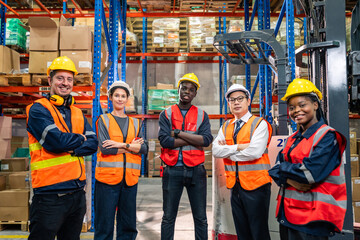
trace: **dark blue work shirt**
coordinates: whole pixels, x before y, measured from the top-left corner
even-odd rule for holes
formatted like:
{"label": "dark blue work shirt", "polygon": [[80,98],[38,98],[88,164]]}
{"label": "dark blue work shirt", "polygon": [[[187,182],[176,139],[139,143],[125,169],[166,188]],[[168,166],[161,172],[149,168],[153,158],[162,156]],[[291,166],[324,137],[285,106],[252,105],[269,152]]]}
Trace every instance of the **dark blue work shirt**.
{"label": "dark blue work shirt", "polygon": [[[158,138],[160,142],[160,145],[164,148],[168,148],[172,149],[174,148],[174,144],[175,138],[171,137],[172,126],[170,126],[170,122],[166,115],[165,111],[160,112],[159,121],[159,131]],[[210,125],[209,118],[206,112],[204,112],[204,116],[203,121],[200,126],[198,130],[198,135],[202,135],[204,143],[202,147],[206,147],[210,145],[212,143],[213,137],[211,133],[211,127]],[[183,166],[182,155],[183,154],[179,154],[179,157],[176,166]],[[184,118],[185,118],[185,116],[188,111],[188,109],[180,109]]]}
{"label": "dark blue work shirt", "polygon": [[[54,127],[55,122],[51,114],[44,106],[39,103],[34,103],[29,112],[29,116],[27,126],[27,131],[33,135],[46,150],[55,153],[60,153],[72,151],[74,152],[73,156],[86,156],[91,155],[97,151],[98,143],[97,137],[84,115],[84,131],[83,133],[88,140],[84,141],[84,137],[76,133],[72,133],[71,112],[70,108],[62,106],[53,106],[58,109],[70,131],[70,133],[62,132],[56,127]],[[76,179],[52,185],[34,189],[34,194],[63,193],[72,192],[72,191],[83,188],[87,182]]]}
{"label": "dark blue work shirt", "polygon": [[[341,162],[341,158],[340,154],[339,145],[336,140],[336,136],[334,132],[328,131],[322,139],[318,143],[314,149],[310,158],[304,158],[302,163],[311,173],[316,184],[326,179],[334,169],[338,167]],[[297,146],[304,138],[308,139],[325,123],[322,119],[310,127],[302,134],[301,128],[295,136],[294,135],[295,140],[288,153],[288,158],[290,162],[285,161],[280,151],[277,157],[276,163],[279,163],[269,170],[269,173],[277,185],[287,186],[286,183],[287,179],[291,179],[301,183],[309,183],[305,175],[303,170],[300,169],[301,164],[297,164],[291,163],[290,152],[297,147]],[[303,232],[317,236],[329,236],[333,234],[334,226],[327,222],[318,221],[304,225],[298,225],[292,224],[285,218],[283,202],[280,204],[279,213],[277,217],[280,224],[298,231]]]}

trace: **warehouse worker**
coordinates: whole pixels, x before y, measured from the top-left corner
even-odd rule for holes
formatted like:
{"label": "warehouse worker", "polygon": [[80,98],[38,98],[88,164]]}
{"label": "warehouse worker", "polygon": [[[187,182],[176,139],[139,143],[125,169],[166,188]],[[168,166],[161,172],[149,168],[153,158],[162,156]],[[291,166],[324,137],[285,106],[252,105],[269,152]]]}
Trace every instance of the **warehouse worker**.
{"label": "warehouse worker", "polygon": [[233,84],[228,90],[225,95],[230,109],[235,118],[226,121],[220,129],[212,147],[213,155],[217,158],[223,158],[225,168],[226,184],[227,188],[231,189],[231,203],[232,213],[238,239],[257,240],[265,240],[270,239],[268,224],[268,217],[270,198],[271,179],[267,171],[270,167],[270,163],[267,152],[267,147],[270,142],[272,131],[270,124],[261,117],[257,117],[251,114],[248,109],[251,103],[250,92],[243,85],[237,84]]}
{"label": "warehouse worker", "polygon": [[34,194],[30,208],[30,232],[29,239],[35,239],[54,240],[56,235],[58,240],[79,240],[84,216],[86,209],[86,205],[84,188],[86,181],[84,162],[83,156],[91,155],[96,152],[98,142],[95,134],[81,110],[73,105],[75,100],[70,94],[73,88],[74,77],[77,73],[74,63],[66,56],[56,58],[47,69],[50,92],[46,98],[39,99],[27,107],[27,128],[29,139],[29,146],[31,158],[31,168],[32,186],[34,190]]}
{"label": "warehouse worker", "polygon": [[129,117],[124,113],[125,106],[129,99],[130,93],[130,89],[128,84],[122,81],[115,81],[108,90],[108,97],[113,105],[113,112],[101,115],[96,124],[99,143],[99,148],[96,168],[95,173],[96,178],[94,199],[95,205],[95,232],[94,239],[99,240],[113,240],[114,224],[114,219],[116,214],[116,240],[133,240],[137,237],[136,220],[136,200],[138,179],[140,175],[141,165],[141,154],[146,154],[149,148],[141,136],[140,131],[140,121],[135,118]]}
{"label": "warehouse worker", "polygon": [[191,104],[195,97],[200,86],[197,76],[193,73],[187,73],[178,82],[179,103],[168,108],[161,112],[159,120],[159,134],[158,138],[162,147],[160,157],[166,166],[164,170],[162,181],[163,195],[163,210],[164,212],[161,225],[161,240],[170,240],[174,238],[174,228],[180,200],[184,186],[187,190],[195,226],[195,239],[208,239],[208,228],[206,212],[206,198],[207,188],[206,171],[204,167],[205,155],[203,149],[211,144],[213,137],[212,138],[208,115],[202,110]]}
{"label": "warehouse worker", "polygon": [[287,102],[290,117],[298,124],[299,129],[289,137],[283,149],[279,152],[275,166],[269,170],[269,174],[280,187],[277,205],[276,215],[280,225],[280,236],[282,240],[295,239],[303,240],[314,239],[326,239],[333,234],[342,230],[346,209],[347,200],[344,167],[342,156],[346,147],[346,140],[344,136],[326,124],[320,105],[322,94],[311,81],[303,79],[295,79],[289,84],[285,96],[281,99]]}

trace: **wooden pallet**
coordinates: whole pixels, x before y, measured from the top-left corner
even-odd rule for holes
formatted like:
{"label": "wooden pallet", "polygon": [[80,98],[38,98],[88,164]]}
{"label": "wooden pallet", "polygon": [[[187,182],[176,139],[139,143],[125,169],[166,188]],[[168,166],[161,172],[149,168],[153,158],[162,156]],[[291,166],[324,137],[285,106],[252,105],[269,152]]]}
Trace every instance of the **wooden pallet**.
{"label": "wooden pallet", "polygon": [[214,52],[217,50],[212,46],[205,46],[207,47],[203,46],[205,47],[190,47],[190,52]]}
{"label": "wooden pallet", "polygon": [[149,178],[156,177],[160,177],[160,170],[158,169],[156,170],[148,170],[148,176]]}
{"label": "wooden pallet", "polygon": [[156,53],[168,53],[179,52],[179,48],[177,47],[151,47],[151,52]]}
{"label": "wooden pallet", "polygon": [[21,232],[22,231],[28,231],[28,221],[0,221],[0,231],[2,231],[6,229],[15,225],[20,225]]}
{"label": "wooden pallet", "polygon": [[[93,81],[92,74],[79,74],[74,77],[74,85],[77,86],[85,86],[92,85]],[[44,74],[33,74],[31,78],[31,82],[33,86],[47,86],[48,84],[48,76]]]}
{"label": "wooden pallet", "polygon": [[5,75],[0,75],[0,86],[29,86],[33,85],[31,83],[30,74],[3,74]]}

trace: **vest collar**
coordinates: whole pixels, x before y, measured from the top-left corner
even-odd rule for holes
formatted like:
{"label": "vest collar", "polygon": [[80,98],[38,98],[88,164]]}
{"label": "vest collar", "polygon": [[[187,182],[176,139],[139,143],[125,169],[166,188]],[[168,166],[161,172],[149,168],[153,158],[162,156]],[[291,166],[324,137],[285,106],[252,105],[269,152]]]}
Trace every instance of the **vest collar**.
{"label": "vest collar", "polygon": [[296,138],[300,138],[303,137],[307,139],[308,139],[321,127],[324,123],[323,119],[319,119],[321,120],[319,121],[308,128],[306,132],[302,135],[302,131],[303,132],[301,128],[300,127],[297,133],[294,137]]}

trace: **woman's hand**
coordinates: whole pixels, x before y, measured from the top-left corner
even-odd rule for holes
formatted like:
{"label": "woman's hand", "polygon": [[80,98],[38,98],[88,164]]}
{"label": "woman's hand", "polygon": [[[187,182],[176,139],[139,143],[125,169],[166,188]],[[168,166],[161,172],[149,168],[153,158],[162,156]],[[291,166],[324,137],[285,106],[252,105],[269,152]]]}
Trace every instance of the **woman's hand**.
{"label": "woman's hand", "polygon": [[117,142],[112,140],[107,140],[103,141],[102,147],[105,148],[116,148],[120,149],[121,148],[125,148],[126,144],[126,143]]}
{"label": "woman's hand", "polygon": [[304,191],[305,192],[310,190],[312,186],[313,185],[309,184],[300,183],[296,181],[291,179],[287,179],[287,184],[291,185],[292,186],[296,189],[300,191]]}

